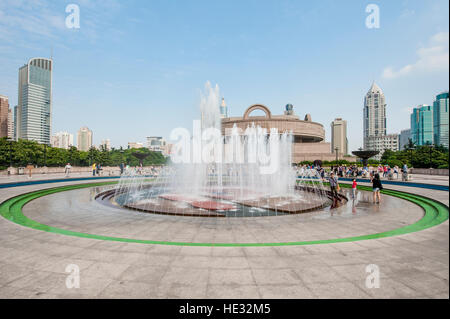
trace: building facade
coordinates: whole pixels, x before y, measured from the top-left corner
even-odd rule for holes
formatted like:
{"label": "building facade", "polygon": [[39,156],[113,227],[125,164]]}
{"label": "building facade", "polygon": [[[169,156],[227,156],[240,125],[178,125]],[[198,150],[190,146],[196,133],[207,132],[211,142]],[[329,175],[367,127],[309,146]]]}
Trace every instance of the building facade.
{"label": "building facade", "polygon": [[142,148],[144,147],[143,143],[137,142],[128,142],[128,149],[137,149]]}
{"label": "building facade", "polygon": [[377,160],[380,160],[385,150],[387,150],[398,151],[399,147],[399,135],[397,134],[388,134],[390,135],[376,136],[372,136],[368,137],[367,142],[367,150],[378,150],[379,154],[374,156],[373,158]]}
{"label": "building facade", "polygon": [[102,146],[105,150],[109,151],[111,150],[111,146],[110,139],[104,139],[106,140],[102,140],[100,145],[100,149],[102,149]]}
{"label": "building facade", "polygon": [[429,144],[433,144],[433,137],[434,139],[433,130],[433,108],[428,105],[420,105],[414,109],[410,117],[411,133],[411,138],[414,143],[419,146]]}
{"label": "building facade", "polygon": [[81,127],[77,134],[77,149],[81,151],[88,151],[93,145],[93,132],[87,127]]}
{"label": "building facade", "polygon": [[153,137],[147,137],[147,148],[152,151],[164,153],[165,152],[166,140],[161,137],[155,136],[151,136]]}
{"label": "building facade", "polygon": [[18,105],[15,111],[16,121],[15,129],[16,139],[22,139],[33,140],[43,144],[50,144],[51,128],[52,94],[52,75],[53,63],[51,59],[43,58],[31,58],[29,62],[19,69]]}
{"label": "building facade", "polygon": [[51,146],[54,147],[65,149],[70,149],[74,144],[74,135],[67,132],[59,132],[55,134],[54,134],[51,139]]}
{"label": "building facade", "polygon": [[433,130],[434,135],[433,139],[435,145],[442,145],[449,149],[449,92],[445,92],[436,96],[436,99],[433,104]]}
{"label": "building facade", "polygon": [[370,150],[369,143],[369,138],[373,137],[377,137],[386,135],[386,107],[385,98],[384,94],[381,89],[377,84],[373,83],[371,87],[367,93],[365,97],[364,104],[364,112],[363,116],[364,120],[363,124],[364,130],[364,150]]}
{"label": "building facade", "polygon": [[8,97],[1,95],[0,96],[0,138],[7,137],[8,137],[8,125],[9,105],[9,101]]}
{"label": "building facade", "polygon": [[[325,131],[323,125],[313,121],[308,113],[302,121],[294,112],[293,106],[285,107],[288,114],[278,115],[273,115],[267,106],[256,104],[251,106],[247,109],[242,117],[230,117],[222,119],[222,135],[229,135],[234,125],[244,132],[246,128],[253,125],[262,127],[270,131],[271,128],[277,128],[279,132],[291,131],[293,135],[292,158],[292,163],[298,163],[304,161],[315,161],[313,160],[331,161],[335,160],[336,156],[330,152],[331,144],[325,141]],[[264,112],[265,116],[250,116],[254,110],[260,110]],[[355,158],[347,158],[351,160]]]}
{"label": "building facade", "polygon": [[10,107],[8,110],[8,138],[10,139],[14,139],[14,127],[13,112]]}
{"label": "building facade", "polygon": [[341,118],[336,118],[331,124],[331,152],[336,154],[336,149],[338,154],[344,155],[348,155],[348,150],[347,127],[347,122]]}
{"label": "building facade", "polygon": [[411,137],[411,129],[405,129],[400,132],[399,139],[399,150],[404,150],[405,146],[408,145],[409,141],[409,140]]}

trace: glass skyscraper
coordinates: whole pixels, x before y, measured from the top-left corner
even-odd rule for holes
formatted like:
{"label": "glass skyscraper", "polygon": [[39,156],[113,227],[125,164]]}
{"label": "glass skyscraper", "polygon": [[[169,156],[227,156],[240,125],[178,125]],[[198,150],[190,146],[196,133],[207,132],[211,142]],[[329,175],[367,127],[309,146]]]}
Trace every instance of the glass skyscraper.
{"label": "glass skyscraper", "polygon": [[31,58],[29,62],[19,69],[18,107],[15,111],[16,118],[15,133],[16,139],[22,139],[33,140],[43,144],[50,144],[51,124],[52,92],[52,60],[45,58]]}
{"label": "glass skyscraper", "polygon": [[433,108],[428,105],[419,105],[418,107],[413,109],[411,116],[411,139],[416,145],[420,145],[433,144]]}
{"label": "glass skyscraper", "polygon": [[449,92],[445,92],[436,96],[436,99],[433,104],[434,144],[437,145],[443,145],[447,148],[449,148]]}

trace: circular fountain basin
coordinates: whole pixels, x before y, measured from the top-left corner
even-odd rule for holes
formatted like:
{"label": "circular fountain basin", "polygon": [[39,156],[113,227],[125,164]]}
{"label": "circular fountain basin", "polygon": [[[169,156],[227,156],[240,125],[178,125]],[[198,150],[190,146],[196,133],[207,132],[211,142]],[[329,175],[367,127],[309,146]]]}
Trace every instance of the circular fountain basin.
{"label": "circular fountain basin", "polygon": [[[131,188],[124,188],[109,190],[100,193],[96,196],[96,200],[107,205],[112,205],[148,213],[200,217],[252,217],[286,215],[313,211],[331,205],[331,194],[327,191],[304,187],[299,187],[290,195],[271,195],[252,190],[233,187],[224,187],[220,189],[208,189],[199,194],[173,193],[165,187],[153,184],[141,185],[139,189]],[[346,198],[342,195],[339,202],[346,202]]]}

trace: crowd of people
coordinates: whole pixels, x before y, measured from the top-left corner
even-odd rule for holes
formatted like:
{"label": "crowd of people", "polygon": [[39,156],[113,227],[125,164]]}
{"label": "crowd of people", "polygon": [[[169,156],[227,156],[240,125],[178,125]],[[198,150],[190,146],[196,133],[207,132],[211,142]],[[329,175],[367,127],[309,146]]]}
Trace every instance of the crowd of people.
{"label": "crowd of people", "polygon": [[362,167],[355,165],[348,165],[332,166],[328,169],[324,167],[311,165],[294,166],[298,176],[305,176],[304,172],[309,172],[309,176],[313,171],[315,176],[325,182],[328,182],[330,186],[330,193],[333,200],[333,204],[337,206],[337,203],[341,201],[339,194],[340,187],[338,182],[339,178],[352,178],[352,189],[351,193],[352,199],[356,199],[357,186],[358,186],[356,178],[369,178],[372,184],[373,196],[373,203],[381,203],[382,178],[391,180],[396,179],[401,175],[402,181],[406,181],[410,179],[408,165],[404,164],[401,169],[397,166],[391,167],[389,165],[367,166]]}

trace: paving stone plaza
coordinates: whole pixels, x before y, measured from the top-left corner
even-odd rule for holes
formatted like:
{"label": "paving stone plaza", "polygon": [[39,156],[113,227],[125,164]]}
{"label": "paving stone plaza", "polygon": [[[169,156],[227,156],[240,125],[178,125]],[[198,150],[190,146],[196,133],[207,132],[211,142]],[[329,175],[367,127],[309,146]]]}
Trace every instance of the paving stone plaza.
{"label": "paving stone plaza", "polygon": [[[82,175],[66,179],[58,175],[36,175],[30,181],[23,176],[1,177],[0,260],[0,298],[275,298],[279,299],[324,298],[449,298],[449,266],[448,177],[414,176],[414,184],[406,182],[402,185],[386,184],[381,204],[372,204],[372,193],[361,187],[355,200],[350,200],[341,207],[291,215],[244,218],[214,218],[171,216],[144,213],[101,204],[94,198],[98,192],[112,188],[117,178],[95,179]],[[68,288],[67,281],[74,264],[79,271],[79,287]],[[444,190],[421,187],[420,183],[448,187]],[[341,193],[350,198],[349,190],[342,186]],[[369,280],[375,269],[378,276],[374,282]],[[370,185],[360,181],[361,186]]]}

